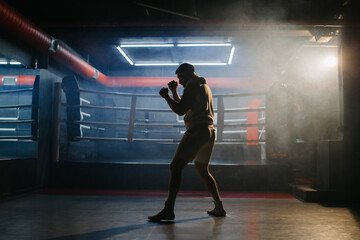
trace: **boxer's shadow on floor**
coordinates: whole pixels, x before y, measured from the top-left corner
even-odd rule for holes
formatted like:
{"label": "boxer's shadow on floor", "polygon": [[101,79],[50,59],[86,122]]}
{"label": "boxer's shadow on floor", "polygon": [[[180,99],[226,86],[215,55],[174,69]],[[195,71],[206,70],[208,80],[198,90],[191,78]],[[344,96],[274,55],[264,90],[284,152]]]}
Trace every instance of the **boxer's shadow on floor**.
{"label": "boxer's shadow on floor", "polygon": [[189,222],[203,220],[212,218],[211,216],[207,216],[205,217],[193,218],[177,220],[173,221],[153,222],[150,221],[146,223],[142,224],[130,225],[117,228],[103,230],[85,233],[80,234],[76,234],[58,237],[52,238],[47,238],[47,240],[74,240],[72,239],[81,240],[88,240],[103,239],[111,237],[117,235],[126,233],[132,231],[141,229],[150,228],[159,225],[169,225]]}

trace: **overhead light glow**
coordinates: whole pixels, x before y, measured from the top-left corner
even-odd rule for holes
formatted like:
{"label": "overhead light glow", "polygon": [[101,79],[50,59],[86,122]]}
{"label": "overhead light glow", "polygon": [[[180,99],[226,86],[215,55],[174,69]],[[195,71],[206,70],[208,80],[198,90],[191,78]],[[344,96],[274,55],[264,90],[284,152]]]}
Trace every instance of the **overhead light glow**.
{"label": "overhead light glow", "polygon": [[[178,63],[136,63],[133,65],[138,66],[174,66],[181,65]],[[223,66],[227,65],[227,63],[211,62],[206,62],[208,63],[201,62],[203,63],[191,63],[192,65],[203,66]]]}
{"label": "overhead light glow", "polygon": [[324,61],[324,65],[327,67],[334,67],[337,63],[337,58],[333,56],[331,56],[327,57]]}
{"label": "overhead light glow", "polygon": [[121,44],[120,47],[124,48],[128,48],[145,47],[174,47],[174,44]]}
{"label": "overhead light glow", "polygon": [[227,63],[211,62],[205,62],[201,63],[192,63],[190,64],[197,66],[195,65],[201,66],[199,65],[204,66],[222,66],[227,65]]}
{"label": "overhead light glow", "polygon": [[118,46],[117,47],[118,51],[120,52],[129,63],[130,65],[134,65],[133,61],[129,58],[125,52]]}
{"label": "overhead light glow", "polygon": [[176,66],[180,64],[178,63],[136,63],[133,65],[138,66]]}
{"label": "overhead light glow", "polygon": [[12,65],[21,65],[21,63],[20,62],[11,60],[10,63]]}
{"label": "overhead light glow", "polygon": [[9,60],[4,59],[0,59],[0,64],[4,65],[8,64],[15,65],[21,65],[21,62],[20,62],[13,60],[7,61]]}
{"label": "overhead light glow", "polygon": [[233,56],[235,49],[234,45],[231,50],[230,55],[228,61],[229,66],[232,62]]}
{"label": "overhead light glow", "polygon": [[221,66],[230,65],[232,62],[233,56],[235,49],[235,47],[230,43],[188,43],[172,44],[168,43],[160,44],[145,44],[141,43],[143,44],[120,44],[117,48],[119,51],[130,64],[130,65],[139,66],[175,66],[179,65],[179,63],[169,62],[165,63],[161,62],[145,62],[135,63],[135,61],[132,61],[122,48],[140,48],[149,47],[147,48],[156,47],[232,47],[230,53],[229,57],[227,62],[202,62],[192,63],[193,65],[212,66]]}
{"label": "overhead light glow", "polygon": [[201,47],[218,46],[232,46],[232,44],[230,43],[205,43],[193,44],[189,44],[185,43],[187,44],[177,44],[178,47]]}

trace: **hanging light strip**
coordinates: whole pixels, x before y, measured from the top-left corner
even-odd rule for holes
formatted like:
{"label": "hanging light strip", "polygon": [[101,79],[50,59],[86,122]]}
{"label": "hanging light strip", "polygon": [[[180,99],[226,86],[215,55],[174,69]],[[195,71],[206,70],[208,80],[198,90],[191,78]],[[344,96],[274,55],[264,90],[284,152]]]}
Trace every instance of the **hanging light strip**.
{"label": "hanging light strip", "polygon": [[172,44],[121,44],[120,47],[125,48],[129,48],[146,47],[173,47],[176,45]]}
{"label": "hanging light strip", "polygon": [[231,50],[228,61],[226,62],[204,62],[192,63],[193,65],[204,66],[221,66],[230,65],[232,62],[233,57],[235,49],[235,47],[230,43],[188,43],[172,44],[164,43],[162,44],[120,44],[117,48],[118,50],[129,63],[130,65],[139,66],[177,66],[181,64],[179,63],[158,63],[154,62],[142,63],[136,63],[132,61],[122,48],[141,48],[145,47],[149,48],[154,47],[232,47]]}
{"label": "hanging light strip", "polygon": [[227,63],[215,62],[204,62],[200,63],[192,63],[190,64],[197,66],[195,65],[200,66],[223,66],[227,65]]}
{"label": "hanging light strip", "polygon": [[180,64],[178,63],[136,63],[133,65],[138,66],[176,66]]}
{"label": "hanging light strip", "polygon": [[184,43],[180,44],[177,44],[178,47],[219,47],[228,46],[232,46],[232,44],[230,43]]}
{"label": "hanging light strip", "polygon": [[134,63],[127,55],[118,45],[117,48],[119,52],[120,52],[129,63],[130,65],[134,65]]}
{"label": "hanging light strip", "polygon": [[229,65],[231,65],[234,53],[235,49],[234,45],[231,50],[228,62]]}
{"label": "hanging light strip", "polygon": [[21,65],[21,63],[17,61],[11,60],[10,63],[10,65]]}

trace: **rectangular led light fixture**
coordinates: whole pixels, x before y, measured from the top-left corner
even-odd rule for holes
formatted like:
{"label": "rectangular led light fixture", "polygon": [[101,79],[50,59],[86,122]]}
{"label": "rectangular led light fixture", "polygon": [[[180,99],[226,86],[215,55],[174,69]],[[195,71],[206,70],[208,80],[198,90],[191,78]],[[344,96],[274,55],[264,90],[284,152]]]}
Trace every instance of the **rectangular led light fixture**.
{"label": "rectangular led light fixture", "polygon": [[12,65],[21,65],[21,63],[17,61],[11,60],[10,63]]}
{"label": "rectangular led light fixture", "polygon": [[178,63],[136,63],[133,65],[138,66],[176,66],[180,64]]}
{"label": "rectangular led light fixture", "polygon": [[139,66],[176,66],[180,65],[180,63],[172,62],[162,62],[164,63],[158,62],[150,62],[136,63],[130,59],[130,58],[125,52],[122,48],[143,48],[148,47],[146,48],[157,47],[232,47],[230,53],[229,57],[227,62],[202,62],[192,63],[193,65],[204,66],[221,66],[230,65],[232,62],[233,57],[235,49],[235,47],[230,43],[184,43],[176,44],[164,43],[154,44],[148,43],[144,44],[142,43],[140,44],[120,44],[117,48],[118,50],[129,63],[130,65]]}
{"label": "rectangular led light fixture", "polygon": [[[180,63],[135,63],[134,66],[176,66],[180,65]],[[215,62],[203,62],[199,63],[191,63],[192,65],[197,66],[223,66],[227,65],[227,63]]]}
{"label": "rectangular led light fixture", "polygon": [[174,47],[174,44],[121,44],[120,47],[124,48],[128,48],[145,47]]}
{"label": "rectangular led light fixture", "polygon": [[232,44],[230,43],[195,43],[197,44],[193,43],[185,43],[187,44],[183,43],[185,44],[177,44],[178,47],[208,47],[215,46],[219,47],[228,46],[232,46]]}
{"label": "rectangular led light fixture", "polygon": [[205,63],[207,62],[203,62],[201,63],[190,63],[193,65],[198,66],[202,65],[200,66],[223,66],[227,65],[227,63],[215,62],[209,62]]}
{"label": "rectangular led light fixture", "polygon": [[228,61],[229,66],[232,62],[233,56],[234,55],[235,47],[233,46],[230,53]]}
{"label": "rectangular led light fixture", "polygon": [[130,65],[134,65],[133,61],[129,58],[125,52],[118,46],[117,47],[118,51],[122,54],[124,58],[128,61]]}
{"label": "rectangular led light fixture", "polygon": [[3,65],[9,64],[12,65],[21,65],[21,62],[20,62],[13,60],[8,61],[7,59],[0,59],[0,64]]}

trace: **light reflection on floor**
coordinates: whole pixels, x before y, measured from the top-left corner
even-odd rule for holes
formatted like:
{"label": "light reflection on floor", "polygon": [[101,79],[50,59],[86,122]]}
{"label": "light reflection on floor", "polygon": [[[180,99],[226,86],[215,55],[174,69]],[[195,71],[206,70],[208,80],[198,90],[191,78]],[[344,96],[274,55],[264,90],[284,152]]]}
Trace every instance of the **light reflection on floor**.
{"label": "light reflection on floor", "polygon": [[296,240],[304,239],[359,239],[360,233],[360,224],[359,206],[353,205],[339,205],[327,206],[314,203],[305,203],[295,199],[223,198],[228,216],[223,218],[212,218],[206,214],[206,210],[212,207],[211,199],[203,197],[179,197],[175,208],[176,218],[174,222],[156,223],[147,221],[147,216],[155,213],[162,208],[164,197],[134,197],[55,195],[32,194],[16,200],[2,203],[0,207],[0,225],[1,239],[54,239],[59,240],[82,239],[152,239],[156,240],[169,239],[286,239]]}

